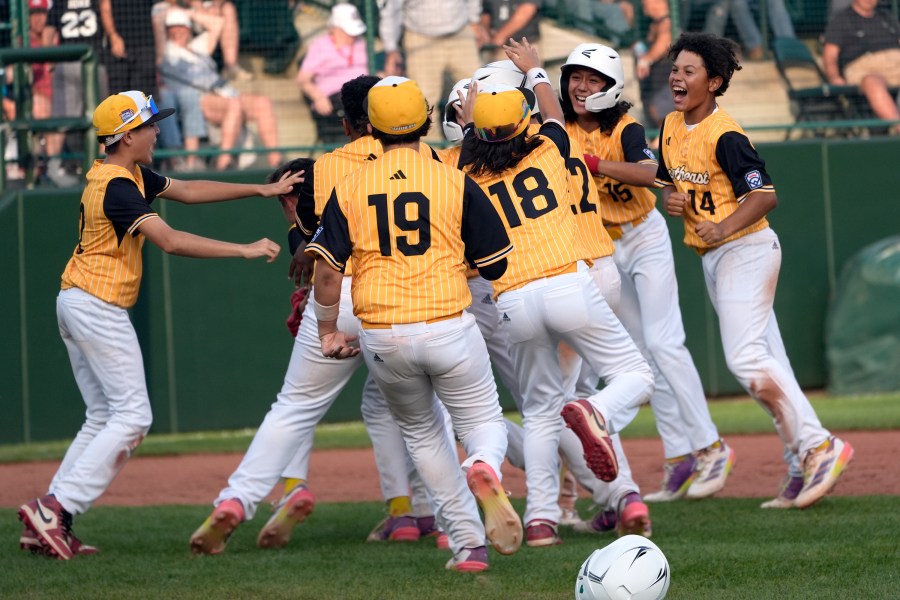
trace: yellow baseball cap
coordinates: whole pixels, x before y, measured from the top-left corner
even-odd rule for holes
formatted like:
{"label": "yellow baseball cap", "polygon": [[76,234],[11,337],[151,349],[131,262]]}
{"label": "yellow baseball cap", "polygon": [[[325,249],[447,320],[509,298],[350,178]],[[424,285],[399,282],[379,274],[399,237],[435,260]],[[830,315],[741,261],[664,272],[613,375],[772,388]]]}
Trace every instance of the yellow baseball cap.
{"label": "yellow baseball cap", "polygon": [[368,92],[368,113],[369,121],[376,130],[393,135],[402,135],[416,130],[426,122],[428,115],[428,108],[426,100],[416,82],[405,77],[389,76],[376,83]]}
{"label": "yellow baseball cap", "polygon": [[473,118],[476,137],[487,142],[500,142],[509,140],[521,134],[527,129],[531,115],[531,109],[527,100],[520,90],[507,85],[498,84],[479,88],[475,101]]}
{"label": "yellow baseball cap", "polygon": [[175,113],[175,108],[158,109],[153,98],[140,91],[127,91],[110,96],[100,103],[94,111],[93,124],[96,130],[96,134],[106,146],[116,142],[127,132],[143,125],[154,123]]}

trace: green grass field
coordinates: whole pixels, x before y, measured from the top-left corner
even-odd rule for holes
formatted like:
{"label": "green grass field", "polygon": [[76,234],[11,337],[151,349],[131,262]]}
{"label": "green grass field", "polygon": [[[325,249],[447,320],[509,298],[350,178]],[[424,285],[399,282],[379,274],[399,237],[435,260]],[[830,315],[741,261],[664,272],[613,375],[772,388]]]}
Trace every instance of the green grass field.
{"label": "green grass field", "polygon": [[[291,543],[282,551],[262,551],[255,548],[255,536],[270,512],[264,506],[254,520],[238,528],[223,556],[194,558],[187,549],[189,536],[208,514],[209,506],[176,506],[133,508],[99,506],[77,519],[76,533],[102,550],[100,555],[65,562],[49,560],[20,551],[16,544],[21,528],[13,509],[0,509],[0,598],[106,598],[417,599],[572,599],[577,568],[592,550],[612,541],[615,537],[563,532],[564,545],[547,548],[523,548],[512,558],[491,553],[491,570],[475,576],[444,571],[449,553],[437,550],[429,539],[411,544],[364,544],[367,531],[384,515],[381,503],[319,503],[308,521],[297,528]],[[900,597],[900,561],[896,540],[900,519],[897,497],[828,497],[807,511],[761,511],[758,499],[718,499],[653,505],[654,540],[667,555],[673,575],[668,599],[710,600],[743,599],[884,599]],[[833,429],[900,429],[900,395],[848,399],[818,398],[814,403],[824,423]],[[189,451],[244,450],[250,433],[150,437],[144,453],[167,454]],[[710,406],[723,434],[772,430],[762,410],[745,401],[716,402]],[[321,427],[316,447],[365,445],[355,425]],[[56,456],[65,445],[33,445],[17,453],[10,447],[0,448],[0,461]],[[631,434],[653,435],[652,419],[642,413]],[[515,498],[514,504],[521,513],[524,501]],[[588,500],[582,500],[581,513],[586,515]]]}

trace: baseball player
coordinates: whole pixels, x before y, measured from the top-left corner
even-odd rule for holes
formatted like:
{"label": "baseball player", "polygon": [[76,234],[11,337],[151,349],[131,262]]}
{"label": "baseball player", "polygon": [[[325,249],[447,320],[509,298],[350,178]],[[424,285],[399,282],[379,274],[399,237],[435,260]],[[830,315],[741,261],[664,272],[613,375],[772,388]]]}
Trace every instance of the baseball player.
{"label": "baseball player", "polygon": [[[656,181],[662,188],[667,214],[684,219],[684,243],[700,254],[709,297],[718,315],[726,365],[748,393],[773,417],[774,427],[791,453],[789,479],[779,498],[788,506],[807,508],[825,495],[834,485],[853,456],[853,446],[827,432],[801,389],[785,356],[773,306],[782,252],[777,235],[770,229],[765,215],[777,205],[776,192],[763,162],[739,125],[715,101],[727,90],[734,71],[740,69],[735,43],[709,34],[683,34],[668,51],[673,66],[669,79],[676,111],[668,114],[660,131],[660,158]],[[791,485],[790,479],[799,478],[802,461],[802,485]]]}
{"label": "baseball player", "polygon": [[[475,135],[464,138],[460,164],[485,190],[501,213],[517,251],[510,257],[510,267],[493,287],[525,402],[522,407],[528,505],[526,511],[526,543],[534,547],[559,544],[559,464],[560,412],[582,442],[586,462],[597,477],[608,482],[617,477],[616,455],[605,427],[617,432],[635,417],[639,404],[647,400],[653,386],[649,367],[603,298],[584,261],[590,258],[578,239],[567,161],[569,154],[568,136],[562,126],[562,111],[534,49],[524,38],[521,43],[511,40],[505,51],[520,71],[527,74],[545,121],[536,136],[526,135],[532,109],[519,89],[501,85],[478,94],[474,80],[467,95],[464,114],[472,116]],[[557,352],[560,341],[574,349],[608,384],[603,391],[564,405],[567,395]]]}
{"label": "baseball player", "polygon": [[[610,435],[619,461],[619,476],[611,483],[600,482],[585,463],[579,438],[569,429],[563,429],[560,436],[560,453],[565,465],[559,502],[562,512],[559,525],[574,525],[577,531],[604,532],[616,528],[620,534],[636,533],[649,537],[652,532],[649,510],[640,497],[639,487],[635,483],[618,434]],[[583,161],[583,152],[577,144],[571,144],[567,164],[571,190],[579,192],[577,198],[572,204],[578,223],[577,236],[587,255],[596,257],[590,272],[608,303],[614,310],[618,302],[620,282],[618,272],[612,260],[613,243],[603,226],[597,200],[597,190]],[[500,316],[492,299],[488,281],[474,275],[467,280],[474,299],[482,298],[481,302],[476,302],[468,309],[476,316],[494,365],[508,389],[516,391],[512,396],[521,414],[522,399],[509,350],[505,330],[499,327]],[[527,88],[527,76],[509,59],[488,64],[474,74],[473,80],[481,84],[507,84],[520,89],[533,110],[529,134],[536,134],[540,127],[535,123],[537,107],[533,91]],[[560,346],[560,359],[568,398],[590,396],[597,390],[598,377],[583,367],[581,358],[564,343]],[[469,81],[460,81],[453,89],[444,114],[444,130],[448,138],[461,139],[466,119],[456,111],[467,94]],[[524,433],[520,425],[507,420],[509,434],[507,456],[513,465],[524,469]],[[590,491],[595,505],[603,508],[596,519],[584,522],[578,517],[574,507],[578,483]],[[442,160],[451,164],[458,164],[461,147],[455,146],[442,152]],[[445,121],[448,117],[455,120],[455,128]]]}
{"label": "baseball player", "polygon": [[200,258],[231,257],[275,259],[281,248],[267,238],[248,244],[223,242],[172,229],[150,206],[156,196],[194,205],[253,196],[271,197],[290,192],[303,178],[297,174],[266,185],[232,184],[209,181],[180,181],[159,175],[143,165],[151,163],[159,129],[156,122],[173,114],[174,109],[159,110],[152,98],[137,90],[111,95],[96,107],[92,120],[100,143],[105,146],[106,159],[96,161],[86,175],[87,183],[81,199],[77,246],[63,273],[57,304],[58,325],[72,364],[74,375],[86,406],[86,421],[69,448],[45,495],[19,507],[19,517],[25,528],[23,538],[29,541],[28,548],[66,561],[76,554],[96,553],[96,549],[82,544],[72,532],[73,516],[85,513],[103,493],[149,431],[152,418],[140,347],[127,312],[136,302],[142,274],[142,247],[146,238],[166,253]]}
{"label": "baseball player", "polygon": [[654,369],[656,388],[651,403],[662,440],[666,459],[662,489],[645,497],[649,501],[673,500],[680,497],[701,498],[713,495],[723,488],[734,461],[734,451],[721,439],[709,413],[701,380],[685,343],[685,334],[680,313],[674,263],[667,226],[655,207],[656,197],[647,186],[652,186],[657,166],[656,158],[648,148],[643,126],[626,113],[632,105],[620,99],[625,82],[621,59],[616,51],[602,44],[588,43],[575,47],[561,68],[560,91],[569,137],[582,143],[598,189],[604,225],[615,241],[613,259],[622,279],[622,301],[613,308]]}
{"label": "baseball player", "polygon": [[[281,476],[286,479],[285,490],[270,518],[257,535],[257,545],[262,548],[280,548],[288,543],[294,526],[307,518],[316,502],[306,482],[315,429],[346,384],[362,363],[362,359],[336,361],[322,357],[313,307],[307,304],[298,330],[282,388],[240,464],[216,500],[213,512],[191,537],[191,551],[201,554],[221,554],[230,534],[240,523],[254,516],[257,508]],[[283,166],[285,172],[307,169],[304,181],[294,194],[281,197],[286,214],[295,224],[289,232],[289,245],[294,256],[301,256],[334,185],[347,175],[384,153],[380,143],[359,131],[368,123],[362,106],[368,90],[379,79],[364,75],[342,86],[342,98],[347,116],[345,125],[354,138],[350,143],[317,159],[314,165],[306,158]],[[372,540],[415,541],[422,535],[409,496],[409,480],[405,446],[376,386],[368,380],[363,392],[362,411],[373,445],[383,493],[389,504],[389,518],[368,538]],[[359,327],[350,307],[350,276],[344,279],[342,299],[347,303],[345,327],[352,331]],[[294,261],[291,272],[308,282],[308,269],[302,262]],[[433,513],[425,498],[416,508],[424,521]],[[420,150],[430,156],[432,150],[423,144]]]}
{"label": "baseball player", "polygon": [[[465,264],[473,264],[489,280],[503,275],[512,247],[497,213],[478,186],[458,170],[421,155],[418,142],[431,126],[430,112],[423,95],[413,80],[390,76],[374,86],[368,93],[369,122],[374,137],[382,143],[385,154],[353,173],[336,186],[322,216],[322,223],[306,251],[317,254],[314,303],[323,355],[335,358],[353,357],[360,352],[399,425],[412,458],[435,503],[435,518],[448,533],[454,555],[445,566],[456,571],[482,571],[488,567],[485,534],[495,549],[504,554],[515,553],[523,539],[521,522],[508,500],[498,477],[506,449],[506,430],[485,345],[472,315],[463,311],[472,301],[465,280]],[[358,339],[339,326],[342,274],[349,262],[354,272],[352,289],[353,311],[363,324]],[[433,405],[435,393],[450,413],[454,429],[468,456],[460,472],[455,448],[443,434],[443,418]],[[485,525],[479,520],[476,499],[484,512]]]}

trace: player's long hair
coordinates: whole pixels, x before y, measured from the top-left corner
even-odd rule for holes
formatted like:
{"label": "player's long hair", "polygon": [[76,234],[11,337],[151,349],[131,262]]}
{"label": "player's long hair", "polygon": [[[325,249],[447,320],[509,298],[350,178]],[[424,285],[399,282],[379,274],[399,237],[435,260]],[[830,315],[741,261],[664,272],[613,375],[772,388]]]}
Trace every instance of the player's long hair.
{"label": "player's long hair", "polygon": [[[617,104],[610,108],[597,112],[589,112],[590,117],[598,123],[601,131],[607,135],[611,134],[615,127],[623,116],[633,107],[632,103],[622,100],[620,100]],[[571,102],[561,103],[563,108],[564,118],[567,123],[574,122],[578,119]]]}
{"label": "player's long hair", "polygon": [[500,142],[486,142],[473,135],[469,135],[464,138],[461,151],[459,168],[467,171],[476,176],[493,174],[498,175],[514,167],[532,151],[543,143],[542,139],[535,136],[528,136],[526,131],[508,141]]}
{"label": "player's long hair", "polygon": [[722,85],[715,91],[715,96],[722,96],[728,88],[734,72],[742,69],[738,59],[739,46],[732,40],[705,33],[683,33],[668,50],[668,58],[674,62],[680,52],[687,51],[698,55],[703,59],[709,78],[722,77]]}
{"label": "player's long hair", "polygon": [[365,104],[369,90],[381,79],[377,77],[368,75],[361,75],[343,84],[340,93],[346,119],[354,132],[359,135],[368,135],[367,126],[369,122]]}

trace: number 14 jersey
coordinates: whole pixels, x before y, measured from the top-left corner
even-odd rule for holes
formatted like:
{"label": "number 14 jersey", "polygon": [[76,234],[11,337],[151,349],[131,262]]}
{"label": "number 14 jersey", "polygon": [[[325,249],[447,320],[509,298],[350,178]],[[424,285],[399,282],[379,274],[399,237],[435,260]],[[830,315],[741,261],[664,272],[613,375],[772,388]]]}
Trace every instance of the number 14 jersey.
{"label": "number 14 jersey", "polygon": [[[772,181],[765,169],[765,165],[740,126],[723,109],[719,108],[695,126],[689,128],[685,123],[683,112],[673,112],[668,115],[660,131],[660,158],[656,184],[661,187],[672,185],[677,191],[689,194],[691,204],[684,211],[685,244],[703,253],[710,248],[695,232],[696,225],[703,221],[720,222],[736,211],[739,205],[753,191],[775,192]],[[763,217],[759,221],[723,240],[720,245],[768,227],[767,220]]]}

